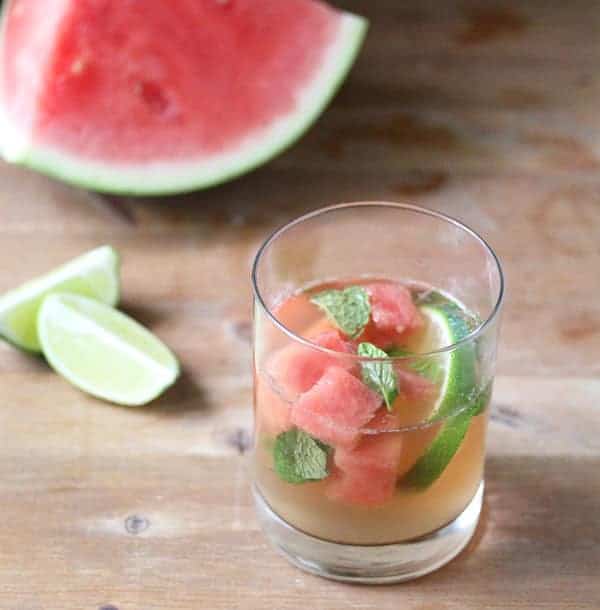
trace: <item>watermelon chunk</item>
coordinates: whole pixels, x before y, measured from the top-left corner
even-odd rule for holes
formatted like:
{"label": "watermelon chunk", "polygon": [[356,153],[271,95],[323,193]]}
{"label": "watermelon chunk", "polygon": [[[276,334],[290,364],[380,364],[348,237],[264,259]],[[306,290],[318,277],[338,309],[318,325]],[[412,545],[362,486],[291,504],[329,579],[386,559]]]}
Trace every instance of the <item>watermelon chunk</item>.
{"label": "watermelon chunk", "polygon": [[403,449],[402,434],[387,431],[398,428],[398,416],[382,408],[365,426],[371,433],[363,435],[358,443],[354,447],[337,448],[334,455],[335,472],[327,487],[327,493],[330,498],[354,505],[375,506],[387,502],[394,494],[398,468]]}
{"label": "watermelon chunk", "polygon": [[213,185],[246,172],[273,157],[299,137],[319,115],[352,65],[366,31],[366,20],[332,8],[316,0],[106,0],[14,0],[5,7],[0,44],[2,156],[57,177],[105,192],[147,194],[178,192]]}
{"label": "watermelon chunk", "polygon": [[327,480],[326,494],[331,499],[345,504],[369,507],[379,506],[386,503],[393,497],[396,483],[396,473],[392,471],[366,467],[352,472],[346,473],[338,469],[334,470]]}
{"label": "watermelon chunk", "polygon": [[287,401],[275,391],[270,382],[264,375],[257,374],[254,385],[255,389],[255,401],[257,428],[261,431],[270,436],[275,436],[291,428],[291,403]]}
{"label": "watermelon chunk", "polygon": [[[281,393],[286,399],[293,400],[314,386],[323,375],[328,367],[337,366],[344,368],[351,368],[354,364],[349,360],[298,344],[292,344],[285,347],[273,355],[267,367],[267,372]],[[310,339],[314,343],[322,347],[345,354],[354,352],[352,344],[343,340],[337,331],[329,331],[318,335]]]}
{"label": "watermelon chunk", "polygon": [[384,432],[380,433],[364,435],[356,446],[349,448],[340,448],[335,451],[334,462],[344,473],[353,473],[366,468],[378,469],[388,471],[396,471],[398,461],[402,451],[402,441],[399,434],[391,432]]}
{"label": "watermelon chunk", "polygon": [[295,404],[292,411],[292,420],[293,424],[326,443],[335,447],[349,447],[355,444],[360,435],[360,428],[368,422],[381,404],[381,398],[358,379],[344,368],[333,366],[326,370],[322,377],[310,390],[303,394]]}
{"label": "watermelon chunk", "polygon": [[372,419],[364,426],[364,430],[368,431],[369,433],[390,431],[399,429],[401,426],[401,420],[398,412],[395,408],[392,412],[388,411],[386,407],[382,407],[377,411]]}
{"label": "watermelon chunk", "polygon": [[401,397],[410,402],[417,402],[429,399],[434,396],[438,389],[435,383],[424,377],[414,372],[405,370],[397,366],[395,369],[399,384]]}
{"label": "watermelon chunk", "polygon": [[360,340],[372,343],[381,349],[385,349],[397,344],[401,344],[411,334],[422,328],[424,324],[421,314],[413,302],[411,293],[407,288],[396,283],[380,282],[366,286],[371,306],[371,320],[361,335]]}

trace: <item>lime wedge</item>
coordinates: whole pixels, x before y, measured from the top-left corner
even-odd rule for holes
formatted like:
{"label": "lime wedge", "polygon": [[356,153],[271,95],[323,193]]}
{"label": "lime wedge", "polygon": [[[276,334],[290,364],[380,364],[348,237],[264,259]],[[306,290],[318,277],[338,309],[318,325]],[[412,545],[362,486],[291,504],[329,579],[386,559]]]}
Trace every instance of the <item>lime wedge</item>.
{"label": "lime wedge", "polygon": [[128,316],[100,302],[73,294],[60,293],[48,296],[44,299],[38,315],[38,332],[44,355],[51,366],[75,386],[97,397],[122,405],[142,405],[154,399],[175,381],[179,373],[179,365],[171,351],[150,332]]}
{"label": "lime wedge", "polygon": [[[486,405],[489,398],[489,389],[482,392],[478,386],[475,347],[474,343],[468,342],[448,352],[440,354],[433,363],[441,383],[439,396],[430,416],[430,422],[444,420],[442,428],[428,448],[407,474],[404,480],[407,484],[420,488],[428,487],[439,477],[455,455],[467,431],[472,417],[480,412]],[[421,306],[420,310],[427,321],[426,335],[423,340],[424,351],[430,351],[454,344],[467,336],[472,330],[465,312],[457,305],[447,302],[443,304]]]}
{"label": "lime wedge", "polygon": [[[439,396],[430,416],[430,420],[439,420],[457,412],[472,401],[472,396],[476,389],[476,377],[475,354],[473,344],[466,344],[429,360],[430,368],[436,368],[435,377],[441,381]],[[471,333],[471,328],[465,313],[459,306],[452,303],[447,302],[440,305],[429,305],[421,306],[420,310],[426,321],[426,332],[421,343],[421,350],[426,352],[433,351],[456,343]]]}
{"label": "lime wedge", "polygon": [[19,347],[36,352],[41,351],[36,324],[38,310],[44,297],[52,292],[66,292],[79,294],[91,297],[114,306],[119,300],[119,256],[111,246],[102,246],[68,262],[45,275],[30,281],[11,291],[0,296],[0,335]]}

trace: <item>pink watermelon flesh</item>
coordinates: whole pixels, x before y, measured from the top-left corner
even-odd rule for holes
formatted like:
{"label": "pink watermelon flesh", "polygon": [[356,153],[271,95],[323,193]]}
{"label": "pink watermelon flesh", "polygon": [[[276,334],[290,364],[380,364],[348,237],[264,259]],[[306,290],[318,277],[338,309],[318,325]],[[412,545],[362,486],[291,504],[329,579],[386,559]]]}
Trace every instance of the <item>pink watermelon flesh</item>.
{"label": "pink watermelon flesh", "polygon": [[263,375],[257,374],[255,381],[255,401],[257,426],[260,433],[264,433],[270,436],[275,436],[291,428],[291,404],[287,401],[275,391],[271,384],[270,380]]}
{"label": "pink watermelon flesh", "polygon": [[365,426],[370,432],[379,431],[378,434],[371,433],[363,435],[358,443],[353,447],[336,449],[334,455],[335,474],[330,481],[327,490],[329,497],[350,504],[372,506],[386,503],[394,493],[399,461],[402,454],[402,440],[400,434],[386,431],[398,428],[398,417],[393,413],[388,413],[386,409],[380,409]]}
{"label": "pink watermelon flesh", "polygon": [[[17,0],[6,9],[2,50],[2,104],[7,124],[37,155],[40,150],[60,153],[63,174],[75,171],[69,164],[90,162],[143,167],[145,163],[204,161],[235,151],[256,137],[258,145],[255,158],[234,160],[239,165],[261,162],[269,151],[260,148],[261,137],[278,121],[302,112],[307,118],[293,128],[300,131],[315,118],[351,64],[365,31],[364,21],[314,0],[54,0],[49,4],[40,0]],[[219,180],[224,169],[199,165],[193,178],[200,187],[206,179]],[[300,133],[286,133],[284,128],[277,143],[265,137],[264,147],[275,149]],[[314,86],[320,104],[301,106],[302,93]],[[90,179],[106,179],[96,165],[85,168]],[[142,191],[151,191],[154,179],[159,179],[149,170],[147,184],[136,185]],[[8,153],[4,154],[29,163],[29,151]],[[37,162],[60,163],[45,153]],[[241,169],[231,166],[230,173]]]}
{"label": "pink watermelon flesh", "polygon": [[374,416],[364,427],[364,429],[370,432],[381,432],[395,430],[399,429],[401,427],[400,418],[396,409],[390,412],[384,406],[376,412]]}
{"label": "pink watermelon flesh", "polygon": [[380,282],[366,286],[371,306],[371,320],[360,337],[360,341],[368,341],[383,349],[403,343],[410,334],[420,329],[424,323],[421,315],[414,303],[410,291],[405,287],[395,283]]}
{"label": "pink watermelon flesh", "polygon": [[395,471],[369,467],[366,467],[346,473],[338,469],[335,470],[327,481],[326,493],[329,498],[345,504],[369,507],[379,506],[389,501],[393,496],[396,483],[396,475]]}
{"label": "pink watermelon flesh", "polygon": [[381,404],[381,398],[345,369],[333,366],[328,368],[319,381],[295,403],[292,412],[292,420],[293,424],[326,443],[335,447],[349,447],[356,443],[360,435],[360,428],[368,422]]}
{"label": "pink watermelon flesh", "polygon": [[437,392],[437,387],[433,382],[414,372],[405,370],[397,366],[395,370],[400,388],[400,395],[408,401],[413,401],[418,402],[432,397]]}
{"label": "pink watermelon flesh", "polygon": [[[267,367],[267,373],[272,379],[274,384],[285,398],[292,400],[313,387],[325,373],[326,369],[332,366],[339,366],[345,368],[353,367],[353,363],[349,360],[302,345],[292,344],[275,353]],[[353,345],[343,340],[337,331],[329,331],[310,338],[310,341],[320,346],[341,353],[352,353]]]}
{"label": "pink watermelon flesh", "polygon": [[401,454],[402,444],[399,434],[391,432],[381,432],[383,433],[364,435],[356,446],[351,448],[338,448],[334,455],[334,462],[344,472],[351,473],[368,468],[395,471]]}

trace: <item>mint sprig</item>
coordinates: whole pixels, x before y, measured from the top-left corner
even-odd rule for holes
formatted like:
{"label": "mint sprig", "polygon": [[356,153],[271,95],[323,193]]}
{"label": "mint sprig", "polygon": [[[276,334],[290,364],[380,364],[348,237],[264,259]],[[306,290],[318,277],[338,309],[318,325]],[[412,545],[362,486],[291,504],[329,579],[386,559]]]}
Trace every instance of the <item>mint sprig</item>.
{"label": "mint sprig", "polygon": [[[392,405],[399,392],[398,379],[391,362],[387,361],[382,361],[368,362],[361,362],[363,381],[372,389],[379,393],[382,397],[386,405],[388,411],[392,411]],[[370,358],[387,358],[389,354],[370,343],[364,342],[359,344],[357,352],[359,356]]]}
{"label": "mint sprig", "polygon": [[323,310],[330,321],[351,339],[358,337],[363,331],[369,320],[371,309],[368,295],[365,289],[359,286],[352,286],[341,290],[329,290],[318,293],[311,297],[311,302]]}
{"label": "mint sprig", "polygon": [[327,459],[331,448],[299,429],[293,428],[278,435],[275,441],[274,452],[274,462],[275,470],[281,479],[289,483],[297,484],[324,479],[328,476]]}

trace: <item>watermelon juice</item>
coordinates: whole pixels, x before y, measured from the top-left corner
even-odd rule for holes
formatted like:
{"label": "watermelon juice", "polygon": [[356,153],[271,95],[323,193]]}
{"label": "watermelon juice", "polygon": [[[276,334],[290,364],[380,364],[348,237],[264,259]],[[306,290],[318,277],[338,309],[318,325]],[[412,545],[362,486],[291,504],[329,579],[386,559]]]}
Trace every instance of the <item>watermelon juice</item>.
{"label": "watermelon juice", "polygon": [[[458,302],[433,288],[397,282],[365,280],[320,284],[287,297],[274,311],[280,321],[289,329],[315,346],[285,345],[273,351],[256,373],[256,440],[255,479],[257,488],[271,508],[284,520],[302,531],[323,539],[348,544],[389,544],[422,536],[452,521],[469,503],[480,485],[484,459],[488,393],[473,386],[454,399],[451,407],[459,415],[477,401],[476,414],[463,414],[469,420],[465,435],[443,459],[431,452],[434,441],[450,436],[439,411],[448,400],[449,377],[472,376],[472,360],[467,357],[452,368],[445,355],[426,356],[434,350],[444,347],[444,319],[469,331],[478,325],[477,318]],[[362,290],[371,310],[364,328],[355,338],[345,334],[328,308],[319,306],[319,294],[331,300],[349,290]],[[393,379],[389,406],[378,386],[377,375],[368,377],[369,360],[358,358],[359,347],[369,345],[382,351],[381,358],[391,357],[379,366]],[[301,442],[314,443],[315,452],[323,461],[322,469],[302,475],[303,464],[294,463],[294,451],[303,460]],[[292,460],[286,460],[286,451],[292,452]],[[435,312],[449,312],[436,318]]]}
{"label": "watermelon juice", "polygon": [[269,540],[300,568],[334,579],[367,583],[397,582],[426,574],[451,560],[467,543],[476,529],[482,505],[485,443],[503,289],[502,271],[492,250],[478,235],[458,222],[434,212],[403,204],[357,203],[330,207],[307,215],[278,230],[261,247],[254,263],[254,409],[255,431],[252,470],[257,515]]}

